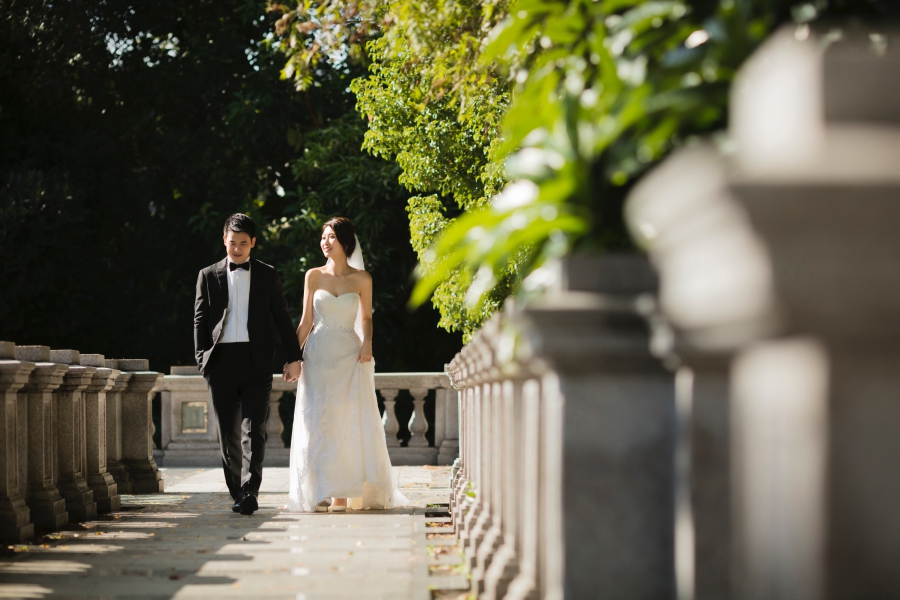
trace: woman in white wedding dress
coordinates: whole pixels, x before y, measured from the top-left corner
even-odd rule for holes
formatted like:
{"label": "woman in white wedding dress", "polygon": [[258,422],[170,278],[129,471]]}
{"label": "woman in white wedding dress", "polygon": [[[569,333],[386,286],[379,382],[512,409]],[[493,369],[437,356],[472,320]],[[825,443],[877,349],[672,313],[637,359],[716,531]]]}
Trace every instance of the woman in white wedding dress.
{"label": "woman in white wedding dress", "polygon": [[375,392],[372,350],[372,279],[364,269],[361,251],[351,221],[342,217],[334,217],[323,226],[320,246],[328,261],[325,266],[311,269],[306,274],[303,313],[297,334],[305,355],[298,386],[291,442],[289,510],[299,512],[344,511],[348,507],[385,509],[407,505],[408,501],[395,487]]}

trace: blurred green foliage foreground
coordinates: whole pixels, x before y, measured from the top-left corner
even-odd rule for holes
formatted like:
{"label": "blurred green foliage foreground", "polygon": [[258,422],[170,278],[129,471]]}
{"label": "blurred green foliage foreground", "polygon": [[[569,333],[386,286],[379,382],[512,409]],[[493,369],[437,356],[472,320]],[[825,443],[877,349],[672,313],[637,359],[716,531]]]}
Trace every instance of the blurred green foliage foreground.
{"label": "blurred green foliage foreground", "polygon": [[287,60],[282,75],[294,81],[298,90],[311,89],[317,71],[337,51],[369,61],[369,76],[352,81],[360,112],[369,119],[364,146],[372,154],[394,159],[401,169],[400,181],[415,195],[408,200],[411,239],[420,260],[412,305],[431,300],[441,313],[441,326],[470,335],[512,293],[539,293],[546,279],[540,268],[545,261],[576,249],[601,252],[632,247],[622,223],[621,206],[632,184],[672,149],[727,126],[728,90],[738,67],[775,28],[790,22],[801,36],[811,27],[856,26],[863,19],[880,28],[900,14],[900,1],[884,0],[301,0],[287,4],[272,1],[270,10],[281,15],[276,28]]}
{"label": "blurred green foliage foreground", "polygon": [[316,82],[301,93],[279,77],[285,59],[270,45],[276,15],[266,15],[264,0],[158,0],[138,3],[119,0],[0,0],[0,237],[4,253],[0,279],[0,339],[120,357],[147,357],[158,371],[175,364],[193,364],[192,327],[194,289],[198,270],[224,257],[220,230],[227,214],[248,211],[264,229],[253,256],[278,266],[295,319],[300,317],[304,269],[324,263],[318,248],[318,226],[328,217],[341,213],[355,221],[375,283],[375,351],[379,371],[440,370],[459,348],[460,337],[437,329],[438,313],[429,307],[410,314],[405,307],[417,258],[410,246],[405,208],[408,195],[397,181],[401,168],[361,150],[366,124],[355,111],[348,83],[366,71],[361,63],[323,64],[315,72]]}

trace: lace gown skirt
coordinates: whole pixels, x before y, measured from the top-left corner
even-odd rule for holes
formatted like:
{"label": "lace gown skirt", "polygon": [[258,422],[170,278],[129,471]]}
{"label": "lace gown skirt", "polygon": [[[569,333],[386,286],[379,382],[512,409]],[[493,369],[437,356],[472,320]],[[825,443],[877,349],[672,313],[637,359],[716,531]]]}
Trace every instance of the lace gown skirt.
{"label": "lace gown skirt", "polygon": [[378,410],[374,382],[374,362],[360,363],[357,356],[362,342],[352,329],[319,323],[310,335],[305,348],[305,360],[298,386],[291,445],[289,510],[306,512],[313,511],[317,503],[326,498],[349,498],[350,508],[391,508],[409,503],[395,488],[381,420]]}

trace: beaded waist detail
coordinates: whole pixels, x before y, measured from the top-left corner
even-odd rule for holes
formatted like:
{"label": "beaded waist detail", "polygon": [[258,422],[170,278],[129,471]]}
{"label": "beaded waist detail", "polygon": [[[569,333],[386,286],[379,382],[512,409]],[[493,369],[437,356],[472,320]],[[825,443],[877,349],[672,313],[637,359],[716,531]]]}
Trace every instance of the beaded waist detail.
{"label": "beaded waist detail", "polygon": [[313,333],[324,331],[332,331],[342,333],[350,333],[355,335],[355,332],[353,328],[349,328],[334,324],[320,323],[314,326]]}

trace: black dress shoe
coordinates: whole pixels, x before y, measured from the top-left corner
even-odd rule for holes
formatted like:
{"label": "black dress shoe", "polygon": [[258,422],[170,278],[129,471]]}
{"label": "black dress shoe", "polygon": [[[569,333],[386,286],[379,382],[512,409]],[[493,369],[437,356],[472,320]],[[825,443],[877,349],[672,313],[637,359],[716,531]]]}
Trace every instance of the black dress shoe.
{"label": "black dress shoe", "polygon": [[235,513],[239,513],[241,509],[241,505],[239,500],[235,500],[231,510]]}
{"label": "black dress shoe", "polygon": [[240,513],[243,515],[252,515],[254,511],[258,510],[258,504],[256,496],[246,491],[240,502]]}

